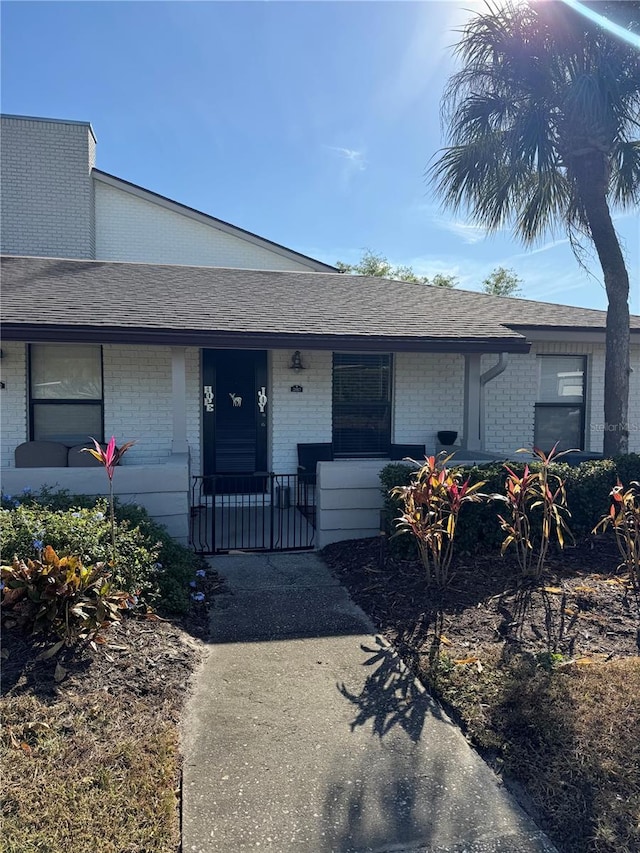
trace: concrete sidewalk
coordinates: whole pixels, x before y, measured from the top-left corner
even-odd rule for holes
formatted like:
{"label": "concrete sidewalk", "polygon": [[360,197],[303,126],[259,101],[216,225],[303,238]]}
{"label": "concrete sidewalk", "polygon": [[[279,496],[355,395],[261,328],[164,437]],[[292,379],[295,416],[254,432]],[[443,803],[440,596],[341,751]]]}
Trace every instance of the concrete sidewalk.
{"label": "concrete sidewalk", "polygon": [[234,853],[255,849],[267,853],[383,853],[417,851],[437,853],[548,853],[555,850],[513,801],[492,772],[433,701],[409,677],[393,653],[374,639],[372,625],[315,553],[224,556],[213,558],[213,566],[227,581],[228,593],[216,599],[212,612],[212,637],[209,653],[199,673],[184,727],[183,853]]}

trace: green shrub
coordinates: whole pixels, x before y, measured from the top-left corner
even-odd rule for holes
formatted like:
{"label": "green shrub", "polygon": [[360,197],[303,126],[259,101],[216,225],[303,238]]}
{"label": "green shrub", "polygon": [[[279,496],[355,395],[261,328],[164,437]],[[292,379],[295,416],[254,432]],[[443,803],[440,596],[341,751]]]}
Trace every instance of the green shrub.
{"label": "green shrub", "polygon": [[[463,505],[460,514],[460,519],[456,533],[456,550],[460,553],[470,554],[499,549],[503,538],[497,516],[496,508],[483,502]],[[392,555],[399,559],[418,559],[418,549],[412,537],[394,536],[397,530],[396,521],[402,514],[402,506],[400,498],[391,494],[391,490],[396,486],[404,486],[408,485],[415,470],[408,465],[400,463],[391,463],[382,470],[380,476],[384,498],[383,515],[383,530],[389,537],[389,549]],[[506,473],[501,464],[492,464],[484,466],[475,466],[464,469],[464,475],[469,477],[471,485],[483,481],[483,492],[497,492],[503,489]]]}
{"label": "green shrub", "polygon": [[[79,557],[87,566],[102,563],[109,565],[112,557],[110,524],[108,519],[106,501],[100,499],[90,508],[78,507],[65,510],[52,510],[35,502],[8,510],[0,509],[0,528],[2,532],[1,554],[3,563],[10,563],[15,555],[22,559],[36,558],[45,546],[51,546],[59,555]],[[160,550],[159,544],[145,536],[140,529],[124,521],[117,523],[118,559],[112,570],[112,580],[117,588],[140,595],[147,603],[152,603],[158,595],[154,577]]]}
{"label": "green shrub", "polygon": [[[622,482],[640,481],[640,454],[629,454],[618,458],[586,461],[575,467],[564,463],[551,464],[549,471],[564,480],[568,507],[571,513],[571,529],[577,540],[587,538],[609,506],[609,495],[619,477]],[[456,536],[456,548],[459,553],[483,553],[500,550],[503,537],[497,517],[499,506],[490,503],[466,505],[462,510]],[[410,481],[412,470],[407,464],[391,463],[382,470],[380,476],[384,498],[384,530],[391,536],[395,531],[395,521],[401,514],[400,503],[389,494],[392,487],[407,485]],[[507,473],[500,462],[493,463],[465,468],[465,476],[470,476],[472,482],[485,481],[484,493],[503,493]],[[402,559],[417,559],[417,550],[410,537],[390,537],[389,546],[392,555]],[[524,462],[518,461],[508,464],[519,476],[524,472]],[[529,468],[535,472],[539,467],[534,463]]]}
{"label": "green shrub", "polygon": [[[11,562],[15,553],[24,558],[37,555],[32,542],[42,540],[44,544],[51,544],[59,554],[82,556],[86,564],[111,560],[110,533],[105,500],[83,495],[73,495],[66,491],[54,491],[45,488],[39,494],[26,491],[17,496],[3,495],[0,516],[0,530],[2,534],[2,561]],[[170,537],[165,528],[155,522],[143,507],[115,501],[115,510],[119,559],[114,574],[114,583],[129,591],[139,590],[145,602],[152,603],[164,612],[180,614],[186,612],[189,606],[190,583],[194,578],[195,571],[203,566],[202,559]],[[39,534],[44,531],[44,540]]]}

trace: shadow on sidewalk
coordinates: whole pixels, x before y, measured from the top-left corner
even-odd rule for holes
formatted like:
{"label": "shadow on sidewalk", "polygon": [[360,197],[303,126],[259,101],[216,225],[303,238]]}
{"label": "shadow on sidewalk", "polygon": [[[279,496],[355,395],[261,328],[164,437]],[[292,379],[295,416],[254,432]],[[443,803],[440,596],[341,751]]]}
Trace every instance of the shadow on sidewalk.
{"label": "shadow on sidewalk", "polygon": [[372,668],[360,693],[356,694],[348,690],[344,684],[337,684],[339,692],[359,710],[351,725],[351,730],[364,726],[371,720],[373,733],[382,739],[393,727],[399,727],[416,744],[421,738],[427,714],[445,720],[442,711],[425,690],[417,682],[412,673],[401,664],[393,649],[383,644],[380,639],[376,638],[377,647],[373,649],[361,644],[361,649],[370,656],[362,665]]}

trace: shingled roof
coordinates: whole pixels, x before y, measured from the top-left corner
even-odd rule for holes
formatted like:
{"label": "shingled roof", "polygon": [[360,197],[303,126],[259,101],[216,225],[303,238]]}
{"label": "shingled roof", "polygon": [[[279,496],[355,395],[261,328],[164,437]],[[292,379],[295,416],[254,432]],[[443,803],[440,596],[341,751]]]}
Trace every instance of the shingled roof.
{"label": "shingled roof", "polygon": [[[528,352],[527,329],[604,331],[606,312],[370,277],[320,273],[268,271],[119,262],[22,257],[2,258],[3,332],[6,339],[143,342],[202,346],[255,347],[301,346],[318,348]],[[640,317],[633,317],[632,328],[640,330]]]}

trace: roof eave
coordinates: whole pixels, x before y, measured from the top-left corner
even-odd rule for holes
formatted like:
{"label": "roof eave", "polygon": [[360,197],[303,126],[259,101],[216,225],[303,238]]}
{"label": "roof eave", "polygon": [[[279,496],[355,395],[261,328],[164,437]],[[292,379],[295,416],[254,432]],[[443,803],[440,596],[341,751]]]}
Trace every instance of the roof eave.
{"label": "roof eave", "polygon": [[161,329],[156,328],[6,323],[3,327],[4,340],[31,342],[56,342],[141,344],[238,349],[275,349],[300,348],[322,350],[473,353],[492,353],[507,352],[515,354],[527,354],[532,344],[524,338],[506,337],[459,337],[453,338],[421,336],[360,335],[343,335],[270,332],[235,332],[224,330]]}

